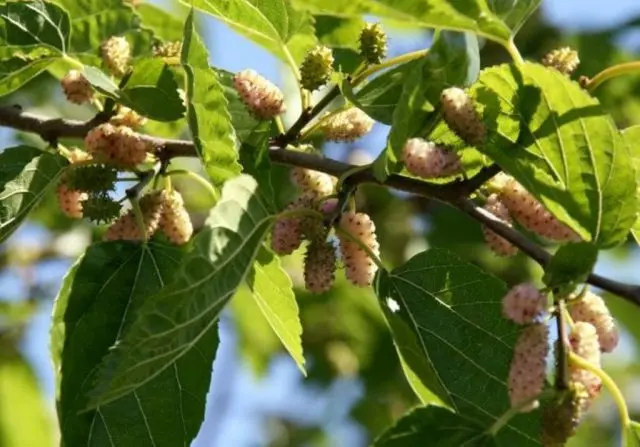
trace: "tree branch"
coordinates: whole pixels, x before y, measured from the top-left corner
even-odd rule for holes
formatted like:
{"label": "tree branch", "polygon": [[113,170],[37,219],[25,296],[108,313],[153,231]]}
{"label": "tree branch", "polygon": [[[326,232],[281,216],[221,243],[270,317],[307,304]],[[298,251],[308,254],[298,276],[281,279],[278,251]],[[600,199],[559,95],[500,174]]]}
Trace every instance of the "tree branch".
{"label": "tree branch", "polygon": [[[546,251],[534,243],[522,234],[505,224],[485,209],[477,205],[467,198],[460,198],[450,203],[471,217],[485,225],[496,233],[516,246],[544,268],[551,260],[551,255]],[[640,305],[640,285],[634,285],[623,283],[592,273],[588,277],[587,282],[592,285],[620,296],[636,304]]]}
{"label": "tree branch", "polygon": [[[388,187],[422,196],[449,204],[456,207],[509,241],[542,266],[549,262],[551,255],[522,234],[503,223],[487,211],[466,198],[488,180],[501,170],[495,164],[480,170],[474,177],[445,184],[435,184],[393,174],[384,181],[377,180],[371,168],[360,170],[348,177],[349,184],[355,185],[368,183]],[[61,137],[84,138],[88,131],[97,125],[109,120],[108,114],[98,114],[90,120],[82,121],[48,117],[25,112],[18,106],[0,107],[0,126],[8,127],[40,135],[44,140],[49,142]],[[269,153],[271,161],[275,163],[312,169],[338,177],[353,170],[353,165],[313,154],[283,149],[284,144],[288,143],[293,134],[287,133],[288,137],[281,141],[274,141],[279,146],[273,146]],[[156,154],[162,160],[183,156],[197,156],[196,149],[191,141],[172,139],[165,139],[147,135],[141,135],[142,139],[156,146]],[[590,284],[620,296],[640,305],[640,286],[621,283],[592,273],[587,280]]]}

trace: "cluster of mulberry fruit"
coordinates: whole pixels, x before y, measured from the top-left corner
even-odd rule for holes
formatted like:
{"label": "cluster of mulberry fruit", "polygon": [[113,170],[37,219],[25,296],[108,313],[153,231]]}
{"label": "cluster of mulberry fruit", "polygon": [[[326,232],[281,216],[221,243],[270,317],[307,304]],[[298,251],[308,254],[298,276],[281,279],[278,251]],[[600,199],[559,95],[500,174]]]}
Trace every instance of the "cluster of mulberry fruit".
{"label": "cluster of mulberry fruit", "polygon": [[[304,240],[308,240],[304,266],[305,288],[314,293],[322,293],[328,291],[334,283],[337,258],[336,248],[328,239],[330,230],[326,224],[336,218],[339,213],[337,199],[331,197],[335,187],[335,179],[326,174],[301,168],[293,168],[291,175],[293,183],[298,187],[300,195],[285,208],[292,215],[280,217],[273,225],[271,242],[273,250],[280,255],[290,254],[301,246]],[[347,279],[357,286],[365,287],[371,285],[378,266],[370,257],[368,253],[372,253],[377,257],[379,253],[379,246],[375,232],[375,225],[367,214],[351,211],[345,211],[336,223],[338,240]],[[369,249],[364,251],[363,246]]]}
{"label": "cluster of mulberry fruit", "polygon": [[[549,344],[549,330],[545,320],[548,304],[547,296],[532,284],[525,283],[513,286],[504,297],[502,305],[505,318],[524,326],[515,345],[508,380],[508,389],[512,407],[524,412],[532,410],[539,405],[537,399],[545,387]],[[576,297],[570,297],[567,303],[572,324],[568,339],[563,341],[566,349],[596,367],[600,367],[601,352],[611,352],[618,344],[618,332],[612,317],[602,298],[586,290]],[[569,389],[546,405],[543,436],[547,445],[563,445],[569,437],[573,435],[580,419],[600,392],[602,384],[600,378],[592,372],[569,362]]]}

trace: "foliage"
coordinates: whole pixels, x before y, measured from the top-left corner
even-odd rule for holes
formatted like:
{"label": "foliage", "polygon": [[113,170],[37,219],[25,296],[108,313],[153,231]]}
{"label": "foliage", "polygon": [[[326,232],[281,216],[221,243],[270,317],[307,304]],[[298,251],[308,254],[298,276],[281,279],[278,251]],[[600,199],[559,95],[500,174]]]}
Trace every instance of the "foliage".
{"label": "foliage", "polygon": [[[145,2],[115,0],[0,0],[0,125],[17,130],[19,142],[0,151],[0,242],[0,268],[32,278],[31,265],[68,255],[73,261],[55,298],[50,335],[60,442],[66,446],[190,444],[200,431],[226,314],[230,312],[241,357],[256,375],[265,375],[276,356],[288,355],[304,380],[323,390],[345,377],[356,377],[364,390],[349,416],[365,427],[371,445],[513,446],[546,445],[541,436],[547,410],[571,389],[585,387],[588,405],[600,394],[600,386],[587,388],[585,377],[604,385],[618,406],[620,438],[629,446],[640,446],[640,430],[619,389],[600,364],[578,356],[581,347],[558,343],[553,370],[525,403],[513,403],[514,351],[525,329],[504,310],[509,286],[527,281],[545,302],[542,310],[517,302],[527,324],[548,324],[574,344],[569,306],[576,304],[590,284],[604,289],[613,314],[638,343],[633,317],[640,302],[640,286],[617,282],[593,273],[604,249],[627,254],[640,243],[640,125],[633,118],[633,87],[616,78],[640,70],[640,63],[598,56],[615,48],[611,32],[594,52],[578,37],[583,77],[572,74],[576,60],[551,61],[530,37],[545,34],[537,9],[541,1],[360,0],[348,3],[334,0],[179,0],[166,9]],[[4,445],[48,445],[53,438],[34,376],[17,345],[42,290],[33,285],[27,302],[0,300],[0,442]],[[235,74],[213,65],[199,18],[209,17],[255,43],[286,68],[295,85],[281,90],[247,61],[247,70]],[[326,139],[349,143],[368,133],[377,121],[390,129],[373,162],[362,164],[328,158]],[[392,27],[431,35],[428,45],[384,59],[388,38],[380,26],[364,28],[371,15]],[[90,228],[90,241],[74,253],[69,242],[23,249],[14,242],[34,222],[46,228],[54,240]],[[109,173],[108,185],[74,189],[74,169]],[[509,259],[497,258],[482,237],[516,246],[521,254]],[[600,332],[611,315],[604,304],[586,320]],[[290,443],[315,442],[317,431],[289,429]],[[362,54],[361,30],[375,33],[373,59]],[[584,403],[576,441],[595,426]],[[330,82],[318,97],[303,89],[319,79]],[[29,103],[60,112],[50,117],[26,111]],[[84,204],[93,206],[85,217],[107,224],[98,228],[81,222]],[[499,217],[482,207],[494,198],[505,210]],[[32,430],[16,430],[9,419],[30,419]],[[430,169],[407,169],[415,161]],[[434,173],[425,179],[411,172]],[[311,64],[308,54],[323,56]],[[618,95],[608,85],[622,86]]]}

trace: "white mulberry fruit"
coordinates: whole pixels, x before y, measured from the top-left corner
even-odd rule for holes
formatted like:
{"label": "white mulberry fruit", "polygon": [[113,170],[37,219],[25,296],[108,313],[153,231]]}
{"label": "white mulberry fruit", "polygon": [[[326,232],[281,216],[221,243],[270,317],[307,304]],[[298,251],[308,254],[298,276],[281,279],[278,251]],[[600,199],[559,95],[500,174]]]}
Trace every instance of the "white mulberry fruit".
{"label": "white mulberry fruit", "polygon": [[457,153],[453,151],[429,141],[426,141],[420,138],[411,138],[405,144],[402,154],[403,161],[408,171],[413,175],[424,178],[435,178],[448,176],[460,172],[461,168],[461,160]]}
{"label": "white mulberry fruit", "polygon": [[166,191],[162,191],[162,204],[161,215],[159,221],[159,228],[174,245],[182,245],[188,242],[193,233],[193,227],[191,219],[184,205],[183,199],[179,192],[174,190]]}
{"label": "white mulberry fruit", "polygon": [[[515,345],[508,378],[508,389],[512,408],[518,408],[523,412],[528,412],[538,407],[539,402],[533,399],[540,394],[544,386],[546,374],[546,358],[549,350],[548,341],[548,327],[542,323],[524,327]],[[532,402],[528,405],[522,406],[527,402]]]}
{"label": "white mulberry fruit", "polygon": [[[363,287],[371,286],[378,266],[360,246],[349,238],[339,234],[340,245],[342,256],[346,271],[346,277],[355,285]],[[340,221],[340,228],[354,237],[370,249],[373,254],[379,257],[379,245],[375,231],[375,225],[371,219],[367,214],[349,211],[343,214]]]}
{"label": "white mulberry fruit", "polygon": [[71,70],[61,79],[61,84],[67,100],[73,103],[78,104],[88,103],[93,97],[93,89],[91,85],[84,75],[79,70]]}
{"label": "white mulberry fruit", "polygon": [[346,110],[331,116],[324,121],[321,126],[322,131],[327,140],[334,141],[353,141],[365,135],[370,132],[375,121],[363,111],[355,106]]}
{"label": "white mulberry fruit", "polygon": [[603,299],[599,296],[589,291],[587,291],[582,297],[572,300],[568,308],[570,315],[574,321],[582,321],[592,324],[595,328],[597,333],[601,351],[608,353],[613,351],[617,345],[619,340],[619,333],[611,314]]}
{"label": "white mulberry fruit", "polygon": [[484,142],[486,135],[486,129],[484,124],[479,115],[475,110],[473,101],[464,90],[456,87],[452,87],[444,90],[441,94],[442,115],[449,127],[463,140],[467,143],[475,146],[480,145]]}
{"label": "white mulberry fruit", "polygon": [[[484,238],[492,251],[499,256],[509,257],[517,254],[518,248],[486,226],[482,226]],[[504,204],[500,200],[498,194],[491,194],[487,199],[484,208],[505,224],[512,227],[512,220],[508,210]]]}
{"label": "white mulberry fruit", "polygon": [[334,246],[328,242],[318,242],[314,241],[308,246],[304,262],[304,276],[306,289],[313,293],[320,294],[330,290],[335,280],[336,260],[336,254]]}
{"label": "white mulberry fruit", "polygon": [[527,283],[523,283],[512,287],[504,297],[502,303],[502,307],[504,316],[518,324],[529,324],[534,322],[547,308],[547,297],[536,288],[533,284]]}
{"label": "white mulberry fruit", "polygon": [[252,114],[260,119],[270,119],[282,113],[286,110],[283,94],[277,86],[251,69],[247,69],[236,74],[233,79],[234,86],[242,100]]}
{"label": "white mulberry fruit", "polygon": [[83,216],[83,201],[87,200],[88,196],[86,192],[77,190],[70,189],[65,183],[60,183],[57,188],[56,192],[59,206],[63,213],[67,216],[74,219],[81,219]]}

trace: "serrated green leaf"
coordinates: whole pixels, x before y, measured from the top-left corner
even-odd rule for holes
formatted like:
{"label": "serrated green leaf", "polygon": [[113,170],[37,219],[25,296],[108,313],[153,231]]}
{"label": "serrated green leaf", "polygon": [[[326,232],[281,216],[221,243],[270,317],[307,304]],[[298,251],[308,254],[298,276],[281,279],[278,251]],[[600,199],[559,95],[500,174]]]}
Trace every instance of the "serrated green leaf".
{"label": "serrated green leaf", "polygon": [[629,425],[623,429],[625,429],[627,433],[626,434],[627,439],[624,447],[640,447],[640,423],[633,421],[631,421]]}
{"label": "serrated green leaf", "polygon": [[[504,283],[473,265],[465,262],[446,250],[433,249],[415,256],[405,264],[389,273],[380,272],[376,287],[376,292],[391,329],[400,356],[427,388],[437,395],[449,407],[464,417],[476,420],[487,428],[509,408],[506,380],[518,329],[513,323],[502,317],[501,302],[506,290]],[[511,445],[537,445],[538,416],[534,413],[513,419],[500,433],[500,438]]]}
{"label": "serrated green leaf", "polygon": [[577,285],[585,282],[588,275],[592,272],[598,257],[598,248],[592,244],[588,243],[570,243],[559,248],[545,268],[545,274],[543,278],[544,283],[551,289],[563,286],[567,286],[572,289]]}
{"label": "serrated green leaf", "polygon": [[69,47],[70,25],[69,15],[65,10],[54,4],[40,0],[29,0],[31,1],[9,2],[0,5],[0,16],[5,22],[3,39],[8,45],[25,46],[40,45],[64,54]]}
{"label": "serrated green leaf", "polygon": [[21,355],[16,346],[11,344],[8,338],[0,337],[0,446],[44,446],[53,445],[54,441],[53,419],[49,413],[45,399],[39,388],[37,376],[25,358]]}
{"label": "serrated green leaf", "polygon": [[225,183],[221,199],[212,211],[203,228],[193,240],[193,249],[181,263],[176,280],[156,296],[149,297],[140,309],[136,321],[125,331],[120,343],[114,347],[103,361],[95,387],[91,394],[90,407],[94,408],[132,394],[171,367],[184,356],[192,352],[199,340],[216,330],[215,326],[222,310],[245,279],[250,270],[271,225],[273,217],[267,210],[259,195],[258,185],[250,176],[242,175]]}
{"label": "serrated green leaf", "polygon": [[70,47],[68,53],[74,55],[84,63],[97,66],[100,62],[99,48],[102,42],[113,36],[125,36],[132,46],[132,53],[133,57],[150,52],[151,46],[151,33],[140,28],[139,24],[140,20],[132,7],[121,0],[52,0],[67,10],[71,18],[71,34]]}
{"label": "serrated green leaf", "polygon": [[[635,172],[635,176],[637,185],[636,196],[640,202],[640,125],[627,128],[622,133],[622,134],[631,152],[631,156]],[[640,217],[636,217],[636,220],[631,230],[631,232],[636,241],[640,244]],[[640,203],[637,205],[640,207]]]}
{"label": "serrated green leaf", "polygon": [[[636,180],[628,148],[613,122],[601,105],[577,84],[556,70],[532,63],[526,63],[518,69],[510,65],[499,66],[483,72],[473,90],[477,99],[484,107],[484,120],[489,130],[489,142],[478,149],[493,159],[532,193],[557,217],[576,231],[584,239],[604,248],[613,246],[625,240],[636,218]],[[521,126],[519,138],[515,141],[513,129]]]}
{"label": "serrated green leaf", "polygon": [[484,434],[484,428],[475,421],[443,408],[435,406],[427,406],[412,410],[399,419],[395,424],[374,441],[374,447],[412,447],[423,444],[428,439],[430,445],[441,447],[458,447],[463,446],[467,447],[480,446],[488,447],[497,445],[492,437]]}
{"label": "serrated green leaf", "polygon": [[237,32],[252,40],[274,54],[295,69],[302,60],[307,51],[314,46],[316,42],[311,14],[294,9],[288,0],[231,0],[222,2],[207,0],[181,0],[185,5],[190,6],[209,14],[225,23]]}
{"label": "serrated green leaf", "polygon": [[374,169],[378,178],[383,181],[387,173],[398,173],[402,168],[401,161],[402,151],[407,139],[423,134],[435,116],[434,112],[438,108],[441,91],[446,87],[467,85],[476,80],[479,70],[479,52],[477,38],[470,33],[444,32],[440,33],[426,56],[413,69],[404,80],[402,92],[399,98],[393,114],[392,125],[388,138],[387,147],[374,163]]}
{"label": "serrated green leaf", "polygon": [[52,350],[58,376],[57,402],[63,446],[131,445],[142,442],[149,445],[164,446],[188,445],[197,433],[204,415],[205,397],[209,387],[212,364],[218,342],[217,332],[212,330],[199,340],[191,351],[178,359],[168,368],[148,382],[122,398],[88,412],[84,412],[92,382],[92,377],[102,359],[119,340],[123,330],[135,321],[139,310],[150,297],[158,292],[173,279],[185,254],[184,249],[152,242],[146,245],[121,242],[109,242],[92,245],[67,274],[55,304],[52,331]]}
{"label": "serrated green leaf", "polygon": [[141,114],[157,121],[171,121],[179,119],[184,115],[185,109],[182,100],[178,94],[178,85],[168,65],[158,58],[147,58],[137,62],[130,77],[125,86],[121,91],[121,102]]}
{"label": "serrated green leaf", "polygon": [[56,50],[51,49],[47,47],[38,45],[34,46],[0,46],[0,97],[13,92],[37,76],[49,67],[53,63],[59,59],[60,53]]}
{"label": "serrated green leaf", "polygon": [[185,24],[181,60],[187,78],[187,118],[196,149],[213,184],[219,186],[226,180],[240,173],[241,167],[238,162],[238,152],[236,146],[235,135],[228,109],[228,102],[225,97],[217,72],[209,67],[207,50],[194,28],[194,13],[192,9]]}
{"label": "serrated green leaf", "polygon": [[120,100],[120,91],[117,84],[113,82],[112,78],[96,67],[90,66],[85,66],[83,72],[84,76],[88,81],[98,92],[115,100]]}
{"label": "serrated green leaf", "polygon": [[411,0],[359,0],[346,3],[341,0],[295,0],[294,5],[309,10],[317,14],[333,14],[339,16],[356,16],[369,15],[396,20],[406,25],[443,29],[470,31],[504,44],[510,39],[512,32],[509,28],[499,17],[494,14],[484,0],[425,0],[418,2]]}
{"label": "serrated green leaf", "polygon": [[39,149],[27,146],[17,146],[3,150],[0,154],[0,242],[6,240],[18,227],[27,216],[30,211],[36,206],[45,194],[53,188],[59,179],[68,163],[66,159],[58,155],[46,152]]}
{"label": "serrated green leaf", "polygon": [[295,297],[291,280],[286,272],[281,267],[280,259],[269,250],[263,247],[258,254],[252,270],[247,279],[248,285],[259,308],[282,343],[291,356],[302,373],[306,375],[305,364],[301,339],[302,329],[300,321],[298,306]]}
{"label": "serrated green leaf", "polygon": [[140,16],[143,26],[153,31],[154,35],[165,41],[178,41],[182,39],[183,35],[183,21],[178,19],[175,15],[168,12],[164,9],[156,6],[150,3],[143,3],[136,6],[135,12]]}

